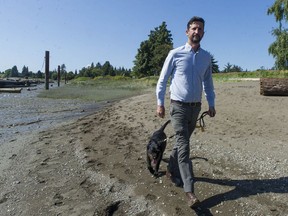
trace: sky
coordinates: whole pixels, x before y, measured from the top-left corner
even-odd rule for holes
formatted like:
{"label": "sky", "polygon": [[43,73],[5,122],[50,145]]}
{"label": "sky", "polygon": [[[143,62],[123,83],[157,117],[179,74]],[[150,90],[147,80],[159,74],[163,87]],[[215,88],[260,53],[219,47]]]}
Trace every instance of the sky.
{"label": "sky", "polygon": [[172,35],[174,48],[184,45],[188,41],[185,33],[187,21],[193,16],[202,16],[205,20],[205,34],[200,46],[211,53],[222,71],[228,63],[239,66],[244,70],[252,71],[261,68],[269,69],[273,67],[275,61],[268,51],[268,46],[276,40],[271,33],[272,29],[278,27],[274,17],[267,14],[267,9],[273,4],[274,0],[178,0],[0,0],[0,71],[2,72],[16,65],[20,73],[24,65],[35,73],[39,70],[44,72],[45,50],[50,52],[50,70],[57,69],[58,65],[65,64],[67,71],[79,70],[88,65],[99,63],[103,64],[107,61],[115,67],[123,67],[127,69],[132,69],[137,52],[141,42],[147,40],[151,30],[161,25],[164,20]]}

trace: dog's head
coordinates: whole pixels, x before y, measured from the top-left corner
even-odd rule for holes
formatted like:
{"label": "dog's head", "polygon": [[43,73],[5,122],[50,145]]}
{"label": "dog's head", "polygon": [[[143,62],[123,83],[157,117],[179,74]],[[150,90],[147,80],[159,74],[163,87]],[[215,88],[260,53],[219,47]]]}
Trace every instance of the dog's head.
{"label": "dog's head", "polygon": [[148,156],[150,159],[152,163],[152,164],[156,164],[162,152],[162,151],[158,142],[154,140],[150,140],[150,141],[147,147],[147,152]]}

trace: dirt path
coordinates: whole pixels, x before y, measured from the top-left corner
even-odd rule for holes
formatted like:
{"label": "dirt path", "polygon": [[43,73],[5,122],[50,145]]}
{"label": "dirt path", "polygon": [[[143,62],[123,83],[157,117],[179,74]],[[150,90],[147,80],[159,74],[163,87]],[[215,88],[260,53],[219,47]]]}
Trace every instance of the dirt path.
{"label": "dirt path", "polygon": [[[2,169],[0,180],[0,215],[130,215],[144,216],[153,215],[282,215],[288,215],[288,179],[287,175],[288,133],[287,127],[288,117],[288,97],[264,97],[259,94],[259,82],[252,81],[216,84],[217,102],[217,116],[213,118],[205,117],[206,129],[203,133],[197,128],[191,139],[191,154],[196,180],[195,191],[202,203],[196,211],[188,208],[182,188],[175,187],[165,176],[155,179],[148,172],[146,166],[146,145],[151,134],[166,121],[155,116],[155,92],[121,101],[100,111],[80,119],[53,127],[46,131],[23,137],[17,136],[8,143],[10,147],[2,158],[0,166],[5,159],[8,163]],[[164,175],[173,142],[172,138],[168,144],[160,169]],[[167,135],[173,135],[171,125],[166,128]],[[170,103],[166,99],[167,109]],[[204,102],[203,112],[207,106]]]}

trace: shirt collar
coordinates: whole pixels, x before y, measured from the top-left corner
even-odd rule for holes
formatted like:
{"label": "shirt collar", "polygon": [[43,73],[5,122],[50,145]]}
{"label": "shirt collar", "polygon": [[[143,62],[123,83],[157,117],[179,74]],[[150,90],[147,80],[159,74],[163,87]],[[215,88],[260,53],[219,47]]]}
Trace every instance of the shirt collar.
{"label": "shirt collar", "polygon": [[200,45],[198,49],[196,52],[193,50],[191,45],[187,42],[186,42],[185,46],[185,50],[195,52],[193,53],[198,53],[201,49]]}

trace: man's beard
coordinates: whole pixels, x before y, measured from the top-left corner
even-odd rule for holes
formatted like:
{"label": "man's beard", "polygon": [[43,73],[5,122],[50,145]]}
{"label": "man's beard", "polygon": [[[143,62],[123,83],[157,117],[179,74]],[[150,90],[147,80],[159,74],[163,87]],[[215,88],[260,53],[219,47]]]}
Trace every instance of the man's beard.
{"label": "man's beard", "polygon": [[193,37],[192,35],[192,42],[195,43],[200,43],[200,42],[202,38],[198,35],[194,35]]}

